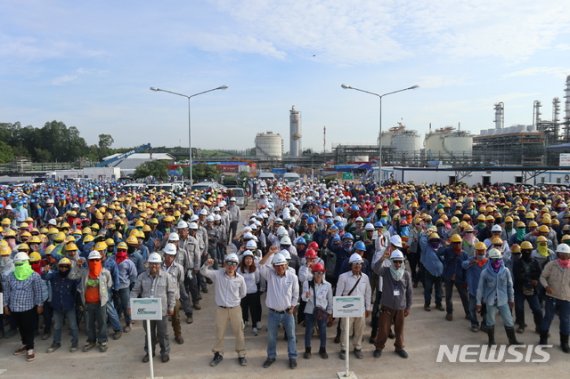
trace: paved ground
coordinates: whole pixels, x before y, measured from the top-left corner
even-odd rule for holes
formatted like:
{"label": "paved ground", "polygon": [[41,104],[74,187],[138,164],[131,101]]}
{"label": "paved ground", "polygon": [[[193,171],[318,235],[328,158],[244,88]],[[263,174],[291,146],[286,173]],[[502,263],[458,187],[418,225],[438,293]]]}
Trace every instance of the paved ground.
{"label": "paved ground", "polygon": [[[457,378],[463,375],[476,375],[481,378],[537,378],[541,376],[567,376],[570,370],[567,362],[570,357],[559,350],[558,321],[554,322],[551,330],[555,347],[547,350],[551,355],[550,363],[436,363],[437,352],[440,344],[486,344],[486,334],[469,332],[469,322],[463,319],[462,311],[456,312],[454,321],[449,322],[444,319],[444,312],[434,311],[424,312],[421,288],[414,295],[414,306],[405,326],[406,348],[410,355],[409,359],[404,360],[393,354],[391,345],[387,346],[381,359],[372,358],[373,346],[368,343],[369,327],[367,327],[364,347],[365,359],[356,361],[351,355],[351,369],[360,378],[377,378],[381,376],[408,378]],[[249,366],[244,368],[238,365],[236,354],[233,350],[234,339],[228,334],[224,361],[214,368],[209,367],[213,342],[213,329],[212,318],[214,314],[213,291],[209,291],[201,303],[204,309],[195,312],[193,325],[183,325],[184,345],[171,344],[171,361],[165,364],[155,361],[155,375],[167,378],[237,378],[278,378],[335,378],[337,371],[344,371],[344,362],[336,357],[340,346],[333,343],[334,329],[329,327],[328,349],[330,357],[327,361],[315,355],[309,360],[302,359],[304,328],[297,327],[297,346],[300,353],[297,370],[288,369],[286,341],[280,340],[278,346],[278,361],[267,370],[261,367],[266,355],[266,330],[254,337],[250,329],[246,330]],[[61,349],[51,354],[44,353],[51,341],[36,340],[36,361],[28,364],[24,358],[12,356],[12,351],[18,347],[20,339],[16,337],[0,340],[0,378],[143,378],[149,376],[149,365],[140,362],[143,355],[144,335],[141,322],[137,322],[132,331],[117,341],[110,340],[108,352],[68,353],[69,338],[64,336],[64,343]],[[522,335],[516,335],[522,342],[535,345],[539,337],[530,329]],[[498,343],[504,344],[507,340],[499,317],[496,335]],[[313,349],[318,349],[318,339],[313,337]],[[85,342],[85,335],[80,333],[80,346]],[[265,309],[261,320],[264,325],[267,314]],[[532,319],[527,308],[527,324]],[[456,304],[456,309],[461,309],[460,304]]]}

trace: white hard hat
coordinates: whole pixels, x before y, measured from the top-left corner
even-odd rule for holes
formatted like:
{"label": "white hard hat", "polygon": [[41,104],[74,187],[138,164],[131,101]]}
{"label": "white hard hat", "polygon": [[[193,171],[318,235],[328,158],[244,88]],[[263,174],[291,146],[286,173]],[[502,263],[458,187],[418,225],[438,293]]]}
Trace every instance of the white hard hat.
{"label": "white hard hat", "polygon": [[94,259],[101,259],[101,255],[98,251],[94,250],[89,253],[88,258],[89,260]]}
{"label": "white hard hat", "polygon": [[364,222],[364,219],[360,216],[356,218],[355,221],[356,222]]}
{"label": "white hard hat", "polygon": [[20,252],[16,254],[14,258],[14,262],[18,262],[25,261],[29,260],[29,255],[24,252]]}
{"label": "white hard hat", "polygon": [[248,240],[246,244],[246,249],[250,250],[254,249],[253,250],[257,249],[257,243],[253,240]]}
{"label": "white hard hat", "polygon": [[237,255],[234,253],[229,253],[231,254],[227,254],[224,259],[225,262],[232,262],[239,263],[239,259]]}
{"label": "white hard hat", "polygon": [[278,237],[282,237],[289,234],[288,233],[284,226],[280,226],[277,230],[276,234],[277,234]]}
{"label": "white hard hat", "polygon": [[174,232],[173,232],[169,234],[168,240],[171,241],[179,241],[179,237],[178,233]]}
{"label": "white hard hat", "polygon": [[284,256],[284,257],[288,262],[291,259],[291,255],[289,251],[285,249],[283,249],[278,253]]}
{"label": "white hard hat", "polygon": [[272,264],[275,265],[283,265],[287,263],[286,259],[285,258],[282,254],[278,253],[274,255],[274,256],[272,259]]}
{"label": "white hard hat", "polygon": [[253,252],[249,250],[245,250],[242,254],[242,259],[246,257],[246,256],[250,256],[254,257],[254,256]]}
{"label": "white hard hat", "polygon": [[230,200],[230,202],[236,202],[236,198],[235,197],[231,197]]}
{"label": "white hard hat", "polygon": [[246,240],[250,240],[254,239],[254,235],[250,232],[246,232],[245,234],[244,232],[243,239]]}
{"label": "white hard hat", "polygon": [[191,222],[188,227],[189,227],[190,230],[197,230],[198,228],[198,224],[194,222]]}
{"label": "white hard hat", "polygon": [[224,200],[220,201],[219,206],[220,207],[225,207],[227,205],[226,201],[222,201]]}
{"label": "white hard hat", "polygon": [[399,250],[395,250],[391,253],[390,258],[390,260],[404,260],[404,257],[403,253]]}
{"label": "white hard hat", "polygon": [[391,244],[399,248],[402,248],[402,241],[400,236],[398,235],[394,235],[390,237],[390,244]]}
{"label": "white hard hat", "polygon": [[221,215],[217,214],[215,215],[214,216],[214,221],[221,221],[222,217],[221,219]]}
{"label": "white hard hat", "polygon": [[57,226],[57,222],[56,219],[51,219],[48,221],[48,225],[55,226]]}
{"label": "white hard hat", "polygon": [[557,246],[556,253],[570,254],[570,246],[564,243],[562,243]]}
{"label": "white hard hat", "polygon": [[195,214],[191,216],[190,221],[191,222],[195,222],[199,220],[199,219],[198,215]]}
{"label": "white hard hat", "polygon": [[205,209],[201,209],[199,213],[199,215],[208,215],[208,211]]}
{"label": "white hard hat", "polygon": [[280,244],[283,245],[291,245],[291,240],[289,236],[287,235],[285,236],[283,236],[280,240]]}
{"label": "white hard hat", "polygon": [[373,224],[371,223],[367,223],[365,226],[365,230],[368,231],[374,231],[374,229],[375,229]]}
{"label": "white hard hat", "polygon": [[160,255],[158,253],[154,252],[150,254],[148,258],[148,263],[162,263],[162,259]]}
{"label": "white hard hat", "polygon": [[488,257],[491,259],[501,259],[502,257],[502,253],[497,249],[493,248],[491,249],[490,249],[488,253]]}
{"label": "white hard hat", "polygon": [[177,224],[177,229],[181,229],[188,228],[188,223],[186,221],[182,220]]}
{"label": "white hard hat", "polygon": [[171,243],[167,243],[164,248],[163,250],[165,254],[170,255],[176,255],[177,251],[176,247],[175,245]]}
{"label": "white hard hat", "polygon": [[492,226],[491,231],[492,232],[502,232],[502,229],[500,225],[496,224]]}
{"label": "white hard hat", "polygon": [[214,221],[214,217],[213,215],[209,215],[206,217],[206,221],[208,222],[212,222]]}
{"label": "white hard hat", "polygon": [[349,260],[349,264],[358,263],[362,263],[363,261],[362,257],[358,254],[357,253],[353,253],[350,257]]}

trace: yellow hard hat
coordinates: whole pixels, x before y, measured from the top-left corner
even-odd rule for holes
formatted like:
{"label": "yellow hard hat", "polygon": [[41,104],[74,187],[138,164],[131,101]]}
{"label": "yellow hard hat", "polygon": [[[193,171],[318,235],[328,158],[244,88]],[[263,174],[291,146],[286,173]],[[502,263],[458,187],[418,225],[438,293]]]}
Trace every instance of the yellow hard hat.
{"label": "yellow hard hat", "polygon": [[429,236],[429,240],[440,239],[439,235],[436,233],[431,233]]}
{"label": "yellow hard hat", "polygon": [[477,242],[475,245],[475,249],[478,250],[487,250],[487,245],[486,247],[485,243],[481,242]]}
{"label": "yellow hard hat", "polygon": [[513,222],[513,218],[511,216],[507,216],[505,219],[506,224],[507,223],[511,223]]}
{"label": "yellow hard hat", "polygon": [[478,214],[477,220],[480,221],[484,221],[486,220],[485,215],[481,214],[479,216]]}
{"label": "yellow hard hat", "polygon": [[126,243],[132,245],[136,245],[138,244],[138,240],[136,236],[132,234],[127,238]]}
{"label": "yellow hard hat", "polygon": [[64,232],[58,232],[55,237],[54,240],[56,242],[60,243],[64,241],[66,237],[66,236]]}
{"label": "yellow hard hat", "polygon": [[94,250],[101,251],[106,251],[108,246],[107,245],[104,241],[100,241],[95,244]]}
{"label": "yellow hard hat", "polygon": [[460,234],[453,234],[450,239],[450,242],[455,243],[460,243],[462,242],[462,238],[458,235]]}
{"label": "yellow hard hat", "polygon": [[524,222],[520,221],[519,220],[516,224],[516,228],[525,228],[526,226]]}
{"label": "yellow hard hat", "polygon": [[41,242],[41,240],[39,236],[32,236],[29,240],[28,242],[31,244],[33,243],[38,244],[42,243]]}
{"label": "yellow hard hat", "polygon": [[538,229],[539,232],[544,233],[548,233],[550,231],[549,227],[545,225],[541,225]]}
{"label": "yellow hard hat", "polygon": [[26,243],[22,243],[18,245],[17,248],[18,251],[29,251],[30,249],[28,244]]}
{"label": "yellow hard hat", "polygon": [[31,252],[33,253],[29,254],[29,261],[32,262],[37,262],[41,260],[41,255],[37,252]]}
{"label": "yellow hard hat", "polygon": [[82,234],[91,234],[92,232],[90,227],[86,227],[82,229]]}
{"label": "yellow hard hat", "polygon": [[52,235],[57,234],[59,233],[58,229],[54,227],[50,227],[48,230],[48,235]]}
{"label": "yellow hard hat", "polygon": [[513,244],[511,247],[511,252],[514,253],[520,253],[521,251],[521,246],[520,246],[517,244]]}
{"label": "yellow hard hat", "polygon": [[11,220],[8,218],[4,218],[1,223],[2,226],[10,226],[11,224]]}
{"label": "yellow hard hat", "polygon": [[127,250],[128,248],[127,244],[124,242],[122,241],[118,243],[117,248],[117,249],[121,249],[122,251],[122,249]]}
{"label": "yellow hard hat", "polygon": [[23,237],[31,237],[31,233],[29,231],[25,231],[21,233],[20,236]]}
{"label": "yellow hard hat", "polygon": [[451,223],[452,224],[459,223],[459,219],[458,218],[454,216],[455,217],[452,217],[450,221]]}
{"label": "yellow hard hat", "polygon": [[520,246],[521,249],[528,250],[532,250],[533,248],[532,244],[528,241],[523,241]]}
{"label": "yellow hard hat", "polygon": [[88,235],[83,238],[83,243],[89,243],[93,241],[94,241],[94,239],[93,235]]}
{"label": "yellow hard hat", "polygon": [[29,224],[25,222],[22,222],[21,224],[20,222],[19,229],[25,229],[29,228]]}
{"label": "yellow hard hat", "polygon": [[77,245],[73,242],[70,242],[66,244],[65,249],[67,251],[77,251],[78,249]]}
{"label": "yellow hard hat", "polygon": [[151,232],[151,227],[149,225],[145,224],[143,227],[143,232]]}
{"label": "yellow hard hat", "polygon": [[114,246],[115,244],[114,240],[111,238],[109,238],[105,240],[105,242],[107,245],[108,246]]}
{"label": "yellow hard hat", "polygon": [[10,248],[7,244],[1,244],[0,247],[0,256],[7,256],[11,255],[12,252]]}
{"label": "yellow hard hat", "polygon": [[548,241],[546,237],[544,236],[538,236],[536,240],[537,243],[546,243]]}
{"label": "yellow hard hat", "polygon": [[143,227],[144,225],[144,224],[141,220],[137,220],[135,224],[135,227]]}
{"label": "yellow hard hat", "polygon": [[47,255],[51,255],[51,254],[55,247],[54,245],[50,245],[45,249],[44,254]]}
{"label": "yellow hard hat", "polygon": [[491,240],[491,241],[493,245],[497,245],[501,244],[501,245],[503,244],[503,240],[499,237],[496,237]]}
{"label": "yellow hard hat", "polygon": [[68,229],[70,228],[70,224],[66,222],[63,222],[60,227],[62,229],[66,229],[64,228]]}
{"label": "yellow hard hat", "polygon": [[533,220],[534,221],[529,222],[528,226],[531,227],[538,227],[538,223],[537,222]]}
{"label": "yellow hard hat", "polygon": [[100,228],[99,224],[96,223],[94,224],[90,227],[94,230],[99,230]]}
{"label": "yellow hard hat", "polygon": [[528,212],[527,214],[526,212],[525,218],[528,219],[534,219],[535,217],[534,213],[532,212]]}
{"label": "yellow hard hat", "polygon": [[70,259],[69,259],[65,257],[61,259],[60,259],[58,263],[58,265],[71,265],[71,263]]}

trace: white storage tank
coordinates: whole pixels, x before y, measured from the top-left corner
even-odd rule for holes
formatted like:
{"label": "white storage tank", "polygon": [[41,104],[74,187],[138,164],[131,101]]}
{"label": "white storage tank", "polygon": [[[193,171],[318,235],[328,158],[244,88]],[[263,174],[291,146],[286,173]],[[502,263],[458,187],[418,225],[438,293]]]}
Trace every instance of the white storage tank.
{"label": "white storage tank", "polygon": [[391,147],[393,135],[393,132],[391,131],[386,131],[381,133],[381,144],[384,149],[384,147],[388,148]]}
{"label": "white storage tank", "polygon": [[258,133],[255,138],[255,144],[256,156],[261,158],[270,159],[275,159],[279,160],[282,159],[283,153],[283,140],[280,134],[269,131],[263,133]]}
{"label": "white storage tank", "polygon": [[[445,127],[438,129],[434,132],[427,134],[424,143],[426,156],[431,157],[443,157],[463,155],[468,155],[472,153],[473,136],[466,132],[460,131],[455,131],[455,127]],[[500,129],[489,129],[487,135],[494,134],[496,130],[502,130]]]}
{"label": "white storage tank", "polygon": [[473,141],[473,136],[465,132],[458,131],[450,134],[445,137],[444,142],[444,147],[450,154],[455,155],[471,155],[472,151]]}
{"label": "white storage tank", "polygon": [[401,154],[405,154],[409,155],[420,151],[421,147],[421,141],[419,136],[416,131],[409,130],[411,131],[406,131],[396,134],[392,138],[392,148],[394,153]]}

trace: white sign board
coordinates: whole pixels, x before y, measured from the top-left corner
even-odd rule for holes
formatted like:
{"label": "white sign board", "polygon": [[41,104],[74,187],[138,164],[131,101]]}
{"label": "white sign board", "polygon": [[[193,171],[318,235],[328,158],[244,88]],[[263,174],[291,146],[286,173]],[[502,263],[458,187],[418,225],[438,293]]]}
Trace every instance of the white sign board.
{"label": "white sign board", "polygon": [[162,320],[162,313],[161,298],[137,298],[135,299],[130,299],[131,313],[131,318],[134,320]]}
{"label": "white sign board", "polygon": [[363,296],[334,296],[333,299],[333,317],[337,318],[352,317],[362,317],[365,311],[364,302]]}
{"label": "white sign board", "polygon": [[568,153],[560,153],[559,156],[559,166],[570,166],[570,154]]}

